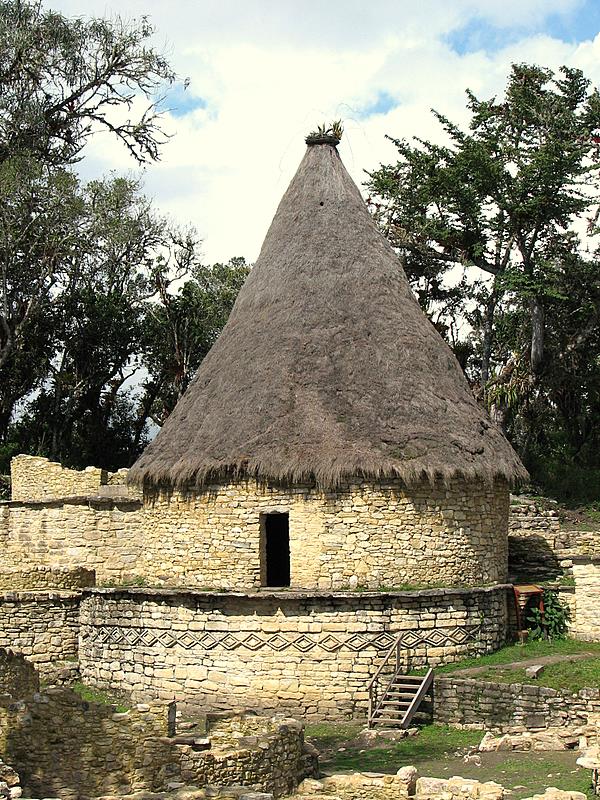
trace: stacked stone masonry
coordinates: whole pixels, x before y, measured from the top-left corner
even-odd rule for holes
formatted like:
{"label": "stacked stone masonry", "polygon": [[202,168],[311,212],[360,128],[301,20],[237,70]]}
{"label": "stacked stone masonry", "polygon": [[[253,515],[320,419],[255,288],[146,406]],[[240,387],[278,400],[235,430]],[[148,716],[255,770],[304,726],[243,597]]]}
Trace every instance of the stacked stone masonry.
{"label": "stacked stone masonry", "polygon": [[18,702],[0,697],[0,747],[4,760],[18,772],[27,795],[35,797],[58,797],[64,800],[76,800],[108,794],[128,794],[133,791],[154,788],[159,785],[161,768],[170,763],[169,746],[164,737],[168,737],[168,707],[164,705],[143,706],[121,714],[112,706],[88,703],[72,692],[57,688]]}
{"label": "stacked stone masonry", "polygon": [[42,675],[56,662],[77,658],[78,646],[80,593],[61,591],[49,592],[16,592],[0,594],[0,647],[9,648],[23,655],[36,666]]}
{"label": "stacked stone masonry", "polygon": [[571,634],[577,638],[589,641],[600,641],[600,556],[582,556],[574,559],[573,570],[575,581],[575,605],[576,611],[573,624],[570,630]]}
{"label": "stacked stone masonry", "polygon": [[246,483],[213,485],[198,494],[147,497],[142,505],[132,498],[81,498],[34,503],[21,499],[24,492],[21,481],[11,502],[0,505],[0,546],[5,554],[5,566],[20,570],[30,564],[57,567],[82,566],[95,571],[99,584],[120,584],[140,578],[153,585],[245,590],[259,588],[265,581],[264,536],[261,515],[274,512],[289,513],[291,587],[307,589],[339,589],[397,587],[408,585],[477,585],[504,582],[507,574],[507,545],[508,489],[503,481],[494,485],[456,480],[449,484],[433,486],[426,482],[409,489],[398,482],[346,484],[334,492],[324,492],[308,485],[291,488]]}
{"label": "stacked stone masonry", "polygon": [[41,566],[32,566],[27,569],[6,569],[0,566],[0,592],[16,590],[20,591],[58,589],[73,590],[86,587],[90,587],[96,584],[95,571],[79,567],[63,567],[57,568]]}
{"label": "stacked stone masonry", "polygon": [[585,725],[600,713],[600,688],[583,689],[575,694],[546,687],[522,684],[507,684],[439,676],[434,681],[433,719],[435,723],[471,728],[486,728],[496,731],[508,731],[518,728],[541,728]]}
{"label": "stacked stone masonry", "polygon": [[3,800],[16,800],[23,795],[19,777],[15,770],[10,767],[0,758],[0,798]]}
{"label": "stacked stone masonry", "polygon": [[[476,780],[459,777],[443,778],[417,777],[417,769],[411,765],[399,769],[397,774],[368,773],[336,774],[320,780],[305,780],[299,788],[294,800],[315,800],[331,798],[338,800],[406,800],[411,797],[417,800],[503,800],[506,790],[500,785],[493,782],[480,782]],[[583,795],[576,800],[586,800]]]}
{"label": "stacked stone masonry", "polygon": [[369,681],[399,636],[407,667],[438,664],[492,651],[504,642],[506,634],[507,586],[499,586],[487,589],[437,590],[397,593],[298,594],[290,593],[223,594],[164,590],[85,590],[82,604],[79,656],[83,680],[98,687],[128,692],[137,700],[153,697],[179,700],[206,709],[251,707],[269,710],[282,708],[314,718],[338,719],[367,713]]}
{"label": "stacked stone masonry", "polygon": [[509,579],[515,582],[548,581],[564,576],[573,577],[573,559],[585,554],[592,556],[600,550],[600,531],[591,531],[561,528],[557,503],[547,499],[523,497],[511,497],[509,520]]}
{"label": "stacked stone masonry", "polygon": [[63,800],[84,800],[104,795],[128,795],[141,791],[159,791],[173,784],[228,786],[240,784],[256,791],[269,791],[276,797],[293,792],[303,778],[316,774],[317,763],[304,746],[304,729],[301,723],[281,717],[270,719],[244,715],[220,720],[201,735],[179,735],[176,729],[176,709],[173,703],[140,704],[128,710],[82,700],[78,695],[63,689],[50,689],[22,701],[0,696],[0,749],[6,762],[17,771],[27,796],[57,797]]}
{"label": "stacked stone masonry", "polygon": [[34,693],[39,690],[39,678],[35,667],[25,659],[23,655],[0,647],[0,695],[10,695],[14,698],[22,698]]}

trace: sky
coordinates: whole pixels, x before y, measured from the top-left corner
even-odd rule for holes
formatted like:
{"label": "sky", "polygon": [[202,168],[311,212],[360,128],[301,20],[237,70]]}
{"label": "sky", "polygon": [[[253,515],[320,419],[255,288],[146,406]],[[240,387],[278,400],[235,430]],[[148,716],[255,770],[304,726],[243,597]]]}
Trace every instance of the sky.
{"label": "sky", "polygon": [[[305,151],[304,137],[319,124],[341,118],[346,129],[338,151],[357,184],[362,185],[368,171],[395,160],[395,147],[384,137],[440,139],[441,132],[431,113],[432,107],[461,124],[466,125],[465,88],[484,98],[501,95],[512,62],[528,62],[556,69],[562,64],[579,67],[596,85],[600,85],[600,0],[243,0],[46,0],[45,5],[69,16],[121,16],[128,19],[147,15],[155,26],[154,45],[166,54],[182,80],[169,90],[163,127],[172,137],[162,150],[162,160],[143,169],[143,185],[159,210],[181,225],[194,225],[201,239],[204,263],[224,262],[237,255],[255,261],[274,212]],[[86,180],[112,171],[134,174],[140,171],[121,145],[106,135],[91,141],[79,169]]]}

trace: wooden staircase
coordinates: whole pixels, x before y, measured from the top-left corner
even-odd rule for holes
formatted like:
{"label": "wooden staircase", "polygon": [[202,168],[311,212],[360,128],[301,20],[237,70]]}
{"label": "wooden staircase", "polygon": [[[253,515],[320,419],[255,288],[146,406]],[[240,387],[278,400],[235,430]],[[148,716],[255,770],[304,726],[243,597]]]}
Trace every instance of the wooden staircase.
{"label": "wooden staircase", "polygon": [[[369,706],[368,721],[369,727],[397,727],[403,729],[408,728],[427,695],[430,695],[433,682],[433,670],[429,669],[424,676],[409,676],[401,673],[400,644],[398,640],[392,647],[369,685]],[[393,658],[395,654],[395,665]]]}

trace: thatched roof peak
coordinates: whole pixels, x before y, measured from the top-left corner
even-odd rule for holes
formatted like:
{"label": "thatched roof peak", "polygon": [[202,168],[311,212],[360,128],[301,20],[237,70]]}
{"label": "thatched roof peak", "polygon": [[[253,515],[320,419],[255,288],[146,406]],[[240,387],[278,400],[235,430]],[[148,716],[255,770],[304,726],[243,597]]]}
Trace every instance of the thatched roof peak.
{"label": "thatched roof peak", "polygon": [[148,485],[186,486],[229,475],[248,475],[267,480],[312,481],[331,487],[350,477],[399,477],[407,482],[457,476],[515,480],[527,475],[509,443],[476,402],[454,355],[424,315],[413,296],[396,254],[376,228],[357,187],[345,169],[333,142],[309,146],[271,224],[258,259],[244,285],[223,332],[203,362],[188,389],[158,435],[131,469],[131,480]]}

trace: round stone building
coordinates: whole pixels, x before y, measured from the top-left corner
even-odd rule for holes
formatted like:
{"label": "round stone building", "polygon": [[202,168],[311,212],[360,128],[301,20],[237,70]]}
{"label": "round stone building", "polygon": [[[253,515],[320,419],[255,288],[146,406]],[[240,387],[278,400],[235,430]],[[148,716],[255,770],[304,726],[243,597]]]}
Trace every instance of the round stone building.
{"label": "round stone building", "polygon": [[376,589],[415,585],[477,586],[506,580],[509,484],[527,476],[514,450],[475,400],[452,352],[423,313],[413,295],[396,253],[377,229],[354,182],[344,168],[334,142],[318,140],[309,147],[273,219],[257,261],[240,292],[226,326],[170,417],[130,472],[130,480],[144,487],[149,542],[169,542],[173,564],[184,558],[192,584],[244,590],[267,586],[311,590]]}

